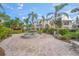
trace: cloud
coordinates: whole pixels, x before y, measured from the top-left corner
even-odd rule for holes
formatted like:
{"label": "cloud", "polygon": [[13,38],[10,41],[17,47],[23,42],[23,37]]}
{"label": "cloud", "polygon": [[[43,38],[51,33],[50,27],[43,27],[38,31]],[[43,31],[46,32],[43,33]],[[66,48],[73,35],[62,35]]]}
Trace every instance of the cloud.
{"label": "cloud", "polygon": [[19,3],[17,8],[18,10],[23,9],[24,4],[23,3]]}
{"label": "cloud", "polygon": [[6,4],[4,4],[5,7],[11,10],[15,10],[16,9],[11,6],[9,6]]}
{"label": "cloud", "polygon": [[25,6],[23,5],[25,4],[20,4],[21,7]]}
{"label": "cloud", "polygon": [[17,7],[18,10],[19,8],[19,10],[24,8],[20,7]]}
{"label": "cloud", "polygon": [[52,6],[55,6],[60,4],[62,3],[52,3]]}
{"label": "cloud", "polygon": [[18,7],[19,6],[23,7],[25,5],[22,3],[18,3]]}
{"label": "cloud", "polygon": [[23,16],[22,19],[23,19],[27,18]]}
{"label": "cloud", "polygon": [[16,10],[12,7],[9,9],[14,10]]}

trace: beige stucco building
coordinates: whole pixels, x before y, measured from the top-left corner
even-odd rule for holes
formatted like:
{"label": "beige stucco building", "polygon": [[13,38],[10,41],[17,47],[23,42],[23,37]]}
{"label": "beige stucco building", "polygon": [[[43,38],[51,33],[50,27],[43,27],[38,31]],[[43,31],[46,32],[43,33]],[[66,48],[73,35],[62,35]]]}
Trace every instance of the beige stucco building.
{"label": "beige stucco building", "polygon": [[69,19],[68,17],[64,15],[63,14],[61,19],[62,21],[62,28],[67,28],[71,29],[73,24],[72,20],[69,16]]}
{"label": "beige stucco building", "polygon": [[[40,22],[42,23],[35,23],[35,28],[44,28],[48,27],[51,28],[55,28],[55,24],[53,20],[51,18],[51,20]],[[61,19],[62,27],[63,28],[67,28],[71,29],[73,24],[73,22],[71,18],[69,17],[70,18],[66,17],[68,16],[62,15],[60,19]]]}

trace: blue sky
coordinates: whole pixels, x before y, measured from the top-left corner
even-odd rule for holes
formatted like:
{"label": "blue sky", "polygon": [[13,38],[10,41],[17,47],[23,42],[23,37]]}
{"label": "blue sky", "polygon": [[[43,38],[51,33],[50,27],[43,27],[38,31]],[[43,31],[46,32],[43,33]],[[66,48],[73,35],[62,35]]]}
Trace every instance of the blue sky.
{"label": "blue sky", "polygon": [[[19,17],[21,19],[25,18],[26,16],[27,18],[27,14],[31,12],[32,11],[33,11],[39,15],[40,16],[45,15],[50,12],[54,12],[54,6],[59,4],[55,3],[23,3],[25,4],[21,3],[3,3],[3,5],[5,9],[6,14],[10,15],[12,18]],[[71,16],[69,17],[74,17],[72,16],[76,15],[76,13],[74,14],[70,13],[69,11],[74,8],[79,7],[79,4],[75,3],[77,4],[73,3],[71,3],[69,4],[60,11],[61,12],[66,12]]]}

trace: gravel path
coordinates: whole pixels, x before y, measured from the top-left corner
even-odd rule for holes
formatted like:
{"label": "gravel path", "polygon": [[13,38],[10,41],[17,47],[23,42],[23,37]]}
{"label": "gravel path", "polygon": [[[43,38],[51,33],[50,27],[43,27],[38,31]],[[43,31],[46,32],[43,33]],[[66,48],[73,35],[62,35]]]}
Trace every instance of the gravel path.
{"label": "gravel path", "polygon": [[6,56],[31,56],[29,55],[34,56],[58,56],[56,55],[61,56],[74,56],[79,54],[75,53],[71,47],[71,44],[55,39],[52,35],[44,34],[39,35],[41,34],[36,34],[38,35],[34,38],[30,39],[31,38],[26,39],[21,37],[22,36],[25,34],[15,34],[13,35],[12,36],[12,37],[6,39],[0,43],[0,46],[5,50]]}

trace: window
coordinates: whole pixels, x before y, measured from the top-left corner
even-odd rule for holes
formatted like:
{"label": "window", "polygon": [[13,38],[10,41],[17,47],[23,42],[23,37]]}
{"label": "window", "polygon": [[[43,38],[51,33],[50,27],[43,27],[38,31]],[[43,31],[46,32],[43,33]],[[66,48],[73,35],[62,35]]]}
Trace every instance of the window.
{"label": "window", "polygon": [[67,21],[63,21],[64,25],[69,25],[69,21],[65,20]]}

